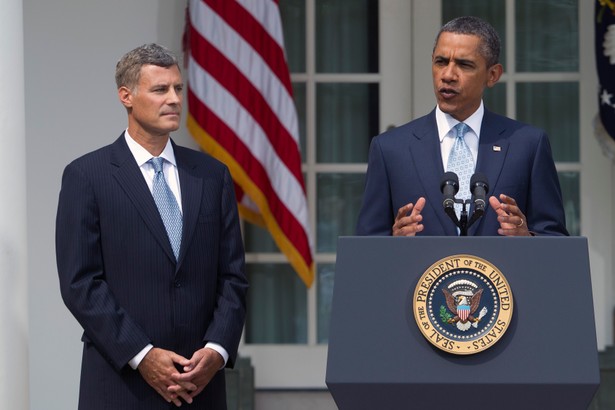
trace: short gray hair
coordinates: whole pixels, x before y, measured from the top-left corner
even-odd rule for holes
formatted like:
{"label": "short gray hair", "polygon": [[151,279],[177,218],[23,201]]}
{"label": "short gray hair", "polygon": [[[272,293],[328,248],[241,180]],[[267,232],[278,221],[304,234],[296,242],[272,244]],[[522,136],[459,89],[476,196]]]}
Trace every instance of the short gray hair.
{"label": "short gray hair", "polygon": [[176,65],[179,68],[177,57],[171,51],[165,47],[157,44],[152,43],[143,45],[132,50],[125,54],[118,62],[116,66],[115,78],[118,89],[123,86],[132,90],[139,83],[141,68],[144,65],[153,65],[166,68]]}
{"label": "short gray hair", "polygon": [[479,51],[485,59],[487,63],[487,68],[491,67],[499,62],[499,58],[501,45],[500,38],[497,32],[491,24],[477,17],[471,16],[462,16],[454,19],[442,26],[436,38],[434,46],[434,52],[442,32],[448,32],[457,34],[474,35],[479,37],[481,41],[479,47]]}

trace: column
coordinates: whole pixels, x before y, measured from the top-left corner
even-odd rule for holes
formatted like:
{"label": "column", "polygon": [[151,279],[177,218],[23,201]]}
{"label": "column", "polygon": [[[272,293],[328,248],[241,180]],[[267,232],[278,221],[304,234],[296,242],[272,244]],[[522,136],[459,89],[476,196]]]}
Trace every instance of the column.
{"label": "column", "polygon": [[0,356],[0,407],[8,406],[12,409],[29,409],[28,371],[28,322],[26,228],[26,179],[24,73],[23,10],[22,0],[0,0],[0,72]]}

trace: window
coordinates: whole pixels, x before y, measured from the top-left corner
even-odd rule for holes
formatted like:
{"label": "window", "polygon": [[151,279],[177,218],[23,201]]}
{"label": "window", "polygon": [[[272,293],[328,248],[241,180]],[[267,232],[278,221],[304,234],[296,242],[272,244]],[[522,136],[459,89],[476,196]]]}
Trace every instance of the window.
{"label": "window", "polygon": [[[248,317],[241,351],[251,355],[257,369],[259,358],[275,350],[278,360],[286,354],[301,357],[316,351],[322,368],[315,376],[318,380],[306,384],[324,386],[324,368],[333,285],[337,236],[354,234],[363,189],[369,143],[372,137],[380,133],[379,118],[380,83],[379,64],[379,0],[286,0],[279,3],[282,16],[285,42],[299,121],[303,165],[314,240],[315,280],[311,289],[307,289],[279,251],[266,230],[248,224],[244,226],[247,267],[251,287],[248,297]],[[271,382],[277,386],[286,381]]]}

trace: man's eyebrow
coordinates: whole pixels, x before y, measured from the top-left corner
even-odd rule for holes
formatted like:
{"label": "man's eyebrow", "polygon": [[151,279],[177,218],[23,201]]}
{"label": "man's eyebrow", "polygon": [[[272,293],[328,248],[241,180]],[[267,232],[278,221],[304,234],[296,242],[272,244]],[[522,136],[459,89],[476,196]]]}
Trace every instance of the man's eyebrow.
{"label": "man's eyebrow", "polygon": [[[453,58],[453,61],[457,64],[463,64],[468,65],[468,64],[472,65],[476,65],[475,61],[471,59],[459,58]],[[435,55],[433,58],[434,61],[444,61],[448,63],[452,60],[448,57],[440,55]]]}
{"label": "man's eyebrow", "polygon": [[455,58],[454,61],[458,64],[470,64],[474,65],[475,63],[475,61],[471,59],[457,58]]}
{"label": "man's eyebrow", "polygon": [[151,89],[160,88],[168,88],[172,87],[174,88],[179,87],[183,87],[184,85],[184,83],[183,82],[179,83],[168,83],[162,82],[164,83],[156,83],[151,85],[150,87]]}

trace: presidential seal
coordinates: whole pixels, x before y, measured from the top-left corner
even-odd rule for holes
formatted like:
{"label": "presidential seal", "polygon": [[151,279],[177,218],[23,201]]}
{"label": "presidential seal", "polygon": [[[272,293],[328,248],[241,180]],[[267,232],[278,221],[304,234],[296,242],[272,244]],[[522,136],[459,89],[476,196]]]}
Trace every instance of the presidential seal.
{"label": "presidential seal", "polygon": [[454,255],[439,260],[427,269],[420,278],[413,294],[413,310],[416,323],[426,339],[441,350],[454,354],[463,355],[474,354],[490,348],[504,335],[511,321],[513,310],[513,295],[507,280],[499,269],[484,259],[469,255]]}

